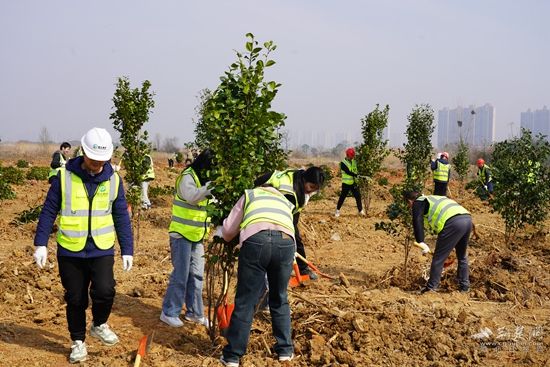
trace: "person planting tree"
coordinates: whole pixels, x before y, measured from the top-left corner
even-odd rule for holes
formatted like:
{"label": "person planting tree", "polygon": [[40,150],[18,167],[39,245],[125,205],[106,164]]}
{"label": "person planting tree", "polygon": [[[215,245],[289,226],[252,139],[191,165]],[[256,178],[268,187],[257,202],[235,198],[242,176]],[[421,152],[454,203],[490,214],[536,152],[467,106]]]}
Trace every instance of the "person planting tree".
{"label": "person planting tree", "polygon": [[[228,343],[224,348],[220,361],[225,366],[238,367],[240,359],[246,352],[255,306],[264,288],[266,273],[269,286],[268,300],[272,323],[272,328],[276,341],[275,348],[279,361],[291,361],[294,356],[294,347],[292,341],[290,311],[288,300],[287,288],[292,268],[295,250],[295,224],[292,217],[295,206],[287,199],[289,195],[270,186],[264,186],[245,191],[221,226],[216,229],[215,235],[230,243],[238,235],[241,247],[239,252],[235,304],[226,336]],[[307,183],[305,191],[317,190],[319,188]]]}
{"label": "person planting tree", "polygon": [[162,306],[160,320],[172,327],[181,327],[183,324],[179,317],[185,301],[186,309],[185,320],[209,326],[209,321],[204,315],[204,310],[202,297],[204,264],[204,254],[203,239],[208,236],[210,220],[206,210],[211,192],[207,178],[207,172],[212,166],[212,154],[210,150],[206,150],[197,156],[193,163],[182,172],[176,180],[176,188],[172,208],[172,220],[169,226],[171,258],[173,268]]}
{"label": "person planting tree", "polygon": [[114,345],[120,340],[107,324],[115,296],[115,282],[113,274],[114,256],[114,242],[117,237],[120,245],[123,265],[123,270],[128,271],[133,267],[133,237],[122,180],[108,162],[112,155],[113,145],[111,136],[104,128],[92,128],[81,139],[84,156],[71,159],[53,178],[39,220],[34,241],[35,248],[34,259],[39,267],[43,268],[46,264],[48,239],[57,216],[59,215],[59,229],[57,233],[57,258],[62,285],[65,289],[66,315],[72,344],[69,360],[73,364],[87,359],[86,336],[86,310],[88,306],[88,296],[92,301],[92,313],[93,319],[90,329],[90,335],[99,339],[106,345]]}
{"label": "person planting tree", "polygon": [[434,189],[433,195],[447,196],[447,188],[450,178],[450,172],[449,155],[446,151],[442,153],[440,153],[436,159],[432,160],[430,167],[433,173]]}
{"label": "person planting tree", "polygon": [[346,151],[346,156],[340,164],[340,168],[342,177],[342,185],[340,194],[335,213],[335,217],[340,217],[340,210],[349,192],[351,191],[355,198],[358,211],[360,215],[365,216],[366,214],[362,206],[361,195],[357,185],[358,172],[357,163],[355,159],[355,148],[348,148]]}
{"label": "person planting tree", "polygon": [[480,158],[477,161],[478,172],[477,173],[478,180],[480,181],[483,186],[484,190],[488,192],[486,193],[492,194],[493,190],[492,174],[489,166],[485,164],[485,163],[484,159]]}
{"label": "person planting tree", "polygon": [[457,278],[460,292],[467,292],[470,285],[467,252],[468,243],[472,226],[472,220],[469,212],[453,200],[443,196],[430,195],[424,196],[415,191],[408,191],[404,193],[404,198],[412,212],[412,220],[415,239],[424,254],[431,251],[424,241],[424,222],[438,235],[430,270],[430,275],[426,285],[420,292],[435,291],[439,286],[444,263],[451,252],[455,248],[458,262]]}
{"label": "person planting tree", "polygon": [[[325,178],[324,173],[321,168],[313,166],[307,169],[276,171],[266,173],[255,180],[254,185],[255,187],[266,185],[272,186],[281,191],[290,202],[294,205],[293,214],[293,220],[297,252],[305,258],[305,248],[298,228],[298,224],[300,219],[300,213],[308,202],[310,197],[323,186]],[[309,269],[308,265],[300,259],[297,259],[299,270],[302,275],[308,274],[311,280],[319,279],[317,275]]]}

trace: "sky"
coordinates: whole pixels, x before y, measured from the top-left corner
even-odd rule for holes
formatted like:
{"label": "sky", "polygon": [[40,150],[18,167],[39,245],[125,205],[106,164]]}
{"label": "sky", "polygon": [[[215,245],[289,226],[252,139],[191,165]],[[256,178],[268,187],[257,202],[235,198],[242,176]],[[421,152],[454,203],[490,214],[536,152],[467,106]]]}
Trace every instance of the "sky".
{"label": "sky", "polygon": [[252,32],[260,43],[271,40],[278,46],[272,57],[277,63],[266,71],[265,78],[282,84],[272,109],[286,114],[291,147],[299,134],[309,131],[359,135],[362,118],[378,104],[390,104],[390,142],[393,146],[403,144],[407,117],[415,105],[427,103],[434,108],[437,123],[437,110],[446,107],[492,104],[496,110],[496,139],[501,140],[518,133],[520,112],[550,105],[550,2],[543,0],[459,0],[369,1],[289,0],[267,1],[237,0],[226,1],[56,0],[0,0],[0,137],[1,141],[38,140],[44,126],[54,141],[77,140],[92,126],[104,127],[116,134],[109,119],[117,78],[127,76],[135,88],[145,80],[151,81],[156,105],[145,127],[152,137],[177,138],[180,145],[194,139],[194,120],[199,93],[203,88],[215,89],[219,84],[219,78],[236,59],[235,51],[244,51],[245,33]]}

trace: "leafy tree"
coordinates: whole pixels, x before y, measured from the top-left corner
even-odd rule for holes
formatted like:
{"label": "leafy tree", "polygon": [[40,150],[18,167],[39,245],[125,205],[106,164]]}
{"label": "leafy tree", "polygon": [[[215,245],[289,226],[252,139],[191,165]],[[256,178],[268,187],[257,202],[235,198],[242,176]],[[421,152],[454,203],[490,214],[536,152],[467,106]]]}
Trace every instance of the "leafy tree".
{"label": "leafy tree", "polygon": [[434,114],[432,108],[428,105],[417,105],[408,117],[409,123],[406,130],[407,141],[404,145],[404,150],[398,153],[399,158],[406,168],[406,175],[403,182],[391,188],[390,192],[393,198],[393,202],[387,207],[386,212],[391,222],[380,222],[375,224],[375,230],[383,230],[391,235],[404,240],[404,270],[405,280],[408,279],[408,258],[413,238],[411,212],[404,198],[404,193],[411,190],[422,192],[424,187],[424,183],[428,175],[428,169],[431,153],[433,149],[431,142],[431,138],[434,130]]}
{"label": "leafy tree", "polygon": [[[151,84],[148,80],[143,82],[141,88],[131,88],[129,79],[126,77],[120,77],[116,85],[116,90],[113,99],[114,111],[109,117],[113,122],[114,129],[120,132],[120,141],[125,150],[122,157],[126,173],[125,179],[128,184],[127,193],[127,200],[138,212],[140,207],[141,185],[142,178],[148,168],[145,155],[149,154],[151,149],[148,140],[148,134],[147,130],[143,130],[143,126],[149,119],[150,110],[154,107],[153,93],[149,91]],[[136,210],[132,210],[132,215],[135,215]]]}
{"label": "leafy tree", "polygon": [[470,164],[469,163],[469,148],[466,142],[461,138],[460,139],[456,153],[452,159],[452,163],[454,167],[455,172],[458,174],[459,180],[461,184],[461,190],[463,190],[464,181],[468,173]]}
{"label": "leafy tree", "polygon": [[364,177],[359,177],[359,185],[364,203],[365,209],[367,213],[370,207],[370,203],[374,177],[379,173],[384,159],[389,153],[387,146],[387,140],[383,139],[383,130],[388,126],[389,105],[386,105],[384,109],[380,110],[378,103],[374,110],[361,120],[363,141],[358,147],[357,164],[359,175]]}
{"label": "leafy tree", "polygon": [[[204,90],[200,97],[200,106],[196,109],[199,114],[195,130],[197,146],[202,149],[209,148],[214,152],[214,167],[210,173],[210,179],[215,185],[213,192],[218,201],[216,205],[208,208],[214,224],[220,224],[222,219],[228,215],[232,207],[246,189],[252,188],[254,180],[262,173],[284,167],[287,156],[281,145],[282,136],[281,129],[284,125],[286,115],[272,110],[272,103],[281,85],[273,81],[264,81],[265,69],[275,64],[269,54],[277,48],[271,40],[260,46],[252,34],[248,32],[245,53],[236,52],[237,59],[222,76],[220,85],[212,92]],[[234,267],[235,257],[233,244],[208,245],[207,256],[207,289],[210,319],[215,321],[211,323],[210,334],[213,341],[215,337],[216,316],[212,306],[218,306],[222,301],[222,295],[214,296],[216,278],[223,273],[224,283],[229,280]]]}
{"label": "leafy tree", "polygon": [[505,222],[505,234],[506,240],[514,239],[518,230],[528,224],[535,225],[543,223],[548,216],[550,205],[550,168],[548,164],[550,157],[550,143],[540,134],[534,138],[529,130],[522,129],[521,136],[514,139],[496,143],[494,147],[492,169],[493,181],[495,185],[495,194],[488,200],[494,209],[501,215]]}

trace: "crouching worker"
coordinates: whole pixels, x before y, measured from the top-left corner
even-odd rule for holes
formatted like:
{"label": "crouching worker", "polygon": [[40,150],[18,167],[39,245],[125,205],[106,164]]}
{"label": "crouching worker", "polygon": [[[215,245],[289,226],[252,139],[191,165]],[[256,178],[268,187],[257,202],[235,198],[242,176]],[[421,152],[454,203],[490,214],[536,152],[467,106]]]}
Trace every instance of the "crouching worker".
{"label": "crouching worker", "polygon": [[265,186],[246,191],[231,210],[222,227],[218,227],[216,233],[229,242],[239,235],[241,247],[238,260],[237,286],[235,300],[235,306],[226,336],[228,343],[224,348],[220,361],[226,366],[238,367],[240,359],[246,351],[256,303],[262,293],[266,273],[269,285],[269,305],[271,316],[273,333],[276,340],[274,349],[278,356],[279,361],[290,361],[294,356],[294,349],[291,337],[291,327],[290,310],[288,302],[287,288],[292,268],[295,250],[293,215],[294,206],[283,194],[273,187]]}
{"label": "crouching worker", "polygon": [[412,210],[412,217],[415,239],[424,250],[424,254],[430,250],[424,242],[424,222],[438,235],[435,249],[433,255],[428,282],[421,292],[434,291],[438,288],[445,261],[453,249],[455,249],[458,262],[458,268],[457,275],[459,291],[467,293],[470,285],[467,252],[468,243],[472,226],[472,222],[470,214],[467,210],[454,201],[444,196],[431,195],[422,197],[418,192],[411,191],[404,194],[409,206]]}
{"label": "crouching worker", "polygon": [[59,168],[57,173],[53,178],[40,216],[34,241],[36,248],[34,255],[37,264],[41,269],[46,265],[48,239],[54,222],[59,213],[59,230],[57,234],[57,259],[61,281],[65,290],[66,314],[72,344],[69,362],[74,363],[86,360],[87,350],[85,342],[86,334],[86,313],[89,295],[92,302],[92,322],[89,334],[107,345],[114,345],[120,340],[107,324],[115,296],[115,282],[113,274],[114,256],[114,244],[117,237],[121,248],[123,270],[130,271],[133,261],[133,236],[122,181],[109,163],[113,150],[111,135],[103,128],[93,128],[81,138],[84,156],[69,160],[65,167]]}

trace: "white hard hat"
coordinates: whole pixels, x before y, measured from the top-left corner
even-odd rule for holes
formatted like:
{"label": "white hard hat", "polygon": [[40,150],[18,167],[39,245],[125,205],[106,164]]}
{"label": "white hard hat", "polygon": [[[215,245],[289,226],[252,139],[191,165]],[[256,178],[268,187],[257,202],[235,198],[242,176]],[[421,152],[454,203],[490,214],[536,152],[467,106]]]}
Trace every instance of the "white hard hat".
{"label": "white hard hat", "polygon": [[112,138],[108,131],[102,128],[92,128],[82,137],[81,142],[82,147],[86,156],[92,160],[101,161],[107,161],[111,159],[113,151],[113,145]]}

